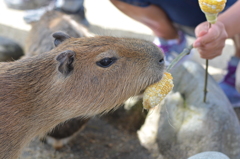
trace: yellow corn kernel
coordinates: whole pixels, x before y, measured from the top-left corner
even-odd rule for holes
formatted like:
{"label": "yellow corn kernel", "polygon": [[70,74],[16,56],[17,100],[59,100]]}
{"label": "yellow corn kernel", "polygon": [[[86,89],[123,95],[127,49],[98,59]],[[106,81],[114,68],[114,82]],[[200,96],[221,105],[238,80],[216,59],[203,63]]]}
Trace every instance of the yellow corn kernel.
{"label": "yellow corn kernel", "polygon": [[202,11],[206,13],[208,13],[215,14],[220,12],[224,9],[226,1],[227,0],[199,0],[199,4]]}
{"label": "yellow corn kernel", "polygon": [[166,72],[165,72],[161,80],[158,82],[149,86],[144,92],[143,97],[143,105],[144,109],[149,109],[154,107],[160,103],[167,95],[173,88],[173,83],[172,79],[173,79],[170,73]]}
{"label": "yellow corn kernel", "polygon": [[213,24],[217,21],[217,19],[218,13],[222,11],[225,7],[226,1],[228,0],[199,0],[199,4],[202,11],[204,12],[208,22],[209,22]]}

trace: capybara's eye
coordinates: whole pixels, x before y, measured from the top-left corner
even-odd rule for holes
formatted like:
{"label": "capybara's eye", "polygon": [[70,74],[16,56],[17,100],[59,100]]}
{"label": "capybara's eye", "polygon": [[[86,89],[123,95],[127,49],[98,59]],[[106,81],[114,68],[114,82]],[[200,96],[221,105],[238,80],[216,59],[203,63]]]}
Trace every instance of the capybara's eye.
{"label": "capybara's eye", "polygon": [[164,58],[163,58],[159,60],[160,65],[161,64],[164,64]]}
{"label": "capybara's eye", "polygon": [[117,59],[113,57],[114,58],[106,58],[99,60],[101,61],[96,62],[97,65],[104,68],[111,66]]}

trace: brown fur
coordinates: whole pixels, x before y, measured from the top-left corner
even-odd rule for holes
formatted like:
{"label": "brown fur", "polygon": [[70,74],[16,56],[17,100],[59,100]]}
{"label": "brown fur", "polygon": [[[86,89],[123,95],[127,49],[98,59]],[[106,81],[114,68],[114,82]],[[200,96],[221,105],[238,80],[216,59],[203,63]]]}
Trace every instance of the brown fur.
{"label": "brown fur", "polygon": [[[130,97],[138,94],[148,86],[153,83],[158,81],[162,76],[164,68],[164,64],[159,64],[159,60],[163,58],[163,55],[155,45],[147,41],[135,39],[108,37],[96,37],[92,38],[69,38],[57,47],[49,52],[36,56],[9,63],[0,63],[1,70],[0,73],[0,83],[1,87],[0,92],[0,159],[10,159],[17,158],[24,146],[35,136],[46,132],[61,122],[74,117],[81,116],[87,117],[106,112],[118,106]],[[73,65],[73,71],[67,77],[58,71],[59,63],[55,57],[65,50],[71,50],[76,53]],[[96,62],[105,57],[111,57],[113,56],[119,58],[114,64],[107,68],[103,68],[96,65]]]}

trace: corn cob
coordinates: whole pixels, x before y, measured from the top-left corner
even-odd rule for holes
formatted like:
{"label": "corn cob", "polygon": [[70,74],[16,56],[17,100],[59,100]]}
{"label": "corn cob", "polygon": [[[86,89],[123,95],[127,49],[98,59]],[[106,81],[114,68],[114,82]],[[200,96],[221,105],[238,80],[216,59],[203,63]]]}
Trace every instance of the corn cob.
{"label": "corn cob", "polygon": [[205,13],[206,18],[209,23],[214,24],[217,20],[218,13],[222,11],[223,10],[225,6],[226,0],[199,0],[199,4],[202,11],[203,12]]}
{"label": "corn cob", "polygon": [[149,109],[154,107],[160,103],[173,88],[173,83],[172,79],[173,79],[170,73],[166,72],[165,72],[161,80],[158,82],[149,86],[144,92],[143,97],[143,105],[144,109]]}

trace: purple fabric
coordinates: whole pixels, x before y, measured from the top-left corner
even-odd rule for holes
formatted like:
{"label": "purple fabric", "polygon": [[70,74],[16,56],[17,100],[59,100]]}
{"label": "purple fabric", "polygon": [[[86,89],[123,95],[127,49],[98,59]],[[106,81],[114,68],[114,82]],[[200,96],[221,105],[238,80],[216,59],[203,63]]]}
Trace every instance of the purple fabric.
{"label": "purple fabric", "polygon": [[224,77],[223,82],[224,82],[234,87],[235,87],[235,78],[236,66],[228,65],[228,72],[226,76]]}
{"label": "purple fabric", "polygon": [[158,45],[159,48],[163,50],[162,51],[165,53],[167,53],[171,50],[170,49],[169,45]]}
{"label": "purple fabric", "polygon": [[[182,44],[184,42],[185,38],[185,34],[183,32],[179,31],[179,33],[178,33],[180,37],[180,42],[179,40],[178,44],[169,45],[167,42],[167,40],[162,40],[161,42],[161,40],[159,41],[163,44],[157,45],[161,50],[162,48],[162,50],[165,54],[167,57],[168,55],[166,54],[169,54],[172,50],[173,52],[172,48],[173,49],[172,47],[174,46],[175,47],[178,45]],[[177,50],[173,50],[175,51],[178,52]]]}

